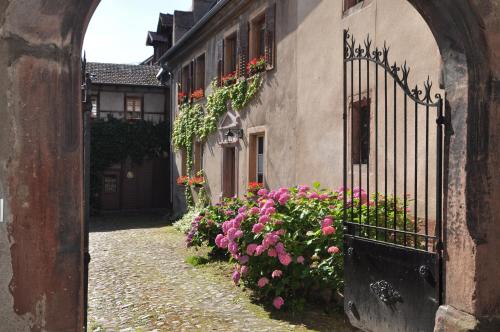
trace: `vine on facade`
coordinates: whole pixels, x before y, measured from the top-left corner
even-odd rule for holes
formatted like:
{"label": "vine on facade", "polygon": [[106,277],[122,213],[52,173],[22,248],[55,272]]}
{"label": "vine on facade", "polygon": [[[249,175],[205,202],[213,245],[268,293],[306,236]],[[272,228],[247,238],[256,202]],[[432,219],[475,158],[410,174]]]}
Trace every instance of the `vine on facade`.
{"label": "vine on facade", "polygon": [[[191,174],[193,166],[193,159],[192,152],[194,140],[198,138],[204,141],[208,136],[216,131],[219,118],[225,114],[228,110],[228,103],[231,102],[231,106],[235,111],[239,111],[245,108],[255,97],[262,86],[263,80],[261,73],[255,73],[251,78],[238,80],[231,84],[226,84],[222,86],[218,86],[216,78],[211,82],[212,93],[207,96],[206,111],[204,112],[201,105],[187,102],[180,105],[179,114],[173,124],[172,141],[176,150],[184,150],[186,153],[186,166],[187,174]],[[190,185],[186,182],[185,187],[186,201],[189,207],[193,207],[194,203]]]}

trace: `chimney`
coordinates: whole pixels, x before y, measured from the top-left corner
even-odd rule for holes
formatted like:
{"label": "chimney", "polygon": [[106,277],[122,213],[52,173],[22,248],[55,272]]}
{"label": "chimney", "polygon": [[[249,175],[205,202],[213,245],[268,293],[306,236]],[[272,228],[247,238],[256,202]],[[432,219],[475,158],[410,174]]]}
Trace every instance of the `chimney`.
{"label": "chimney", "polygon": [[217,3],[217,0],[193,0],[192,3],[192,8],[194,17],[194,21],[195,23],[199,21],[204,15],[208,13],[213,6]]}
{"label": "chimney", "polygon": [[173,43],[174,45],[193,27],[194,23],[194,17],[193,12],[178,11],[174,11],[173,28]]}

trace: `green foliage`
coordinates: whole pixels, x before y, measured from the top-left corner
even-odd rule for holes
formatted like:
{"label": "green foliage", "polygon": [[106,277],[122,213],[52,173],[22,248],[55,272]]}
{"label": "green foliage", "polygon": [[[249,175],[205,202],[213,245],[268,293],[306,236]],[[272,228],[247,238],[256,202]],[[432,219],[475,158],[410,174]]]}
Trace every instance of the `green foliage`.
{"label": "green foliage", "polygon": [[199,256],[190,256],[186,258],[186,263],[196,267],[197,266],[207,264],[209,261],[209,259],[205,257]]}
{"label": "green foliage", "polygon": [[187,234],[190,230],[192,225],[191,225],[194,219],[198,216],[201,211],[200,209],[195,208],[191,208],[178,220],[173,224],[173,227],[177,230],[185,234]]}
{"label": "green foliage", "polygon": [[[180,106],[179,113],[173,125],[172,138],[173,145],[178,150],[185,149],[187,158],[186,163],[187,174],[190,175],[193,167],[193,162],[192,149],[195,138],[199,138],[203,140],[207,139],[209,135],[216,131],[219,118],[227,112],[227,105],[230,100],[233,110],[239,111],[246,107],[254,98],[262,85],[263,80],[262,75],[259,73],[248,79],[242,79],[231,85],[217,86],[217,80],[213,80],[211,85],[213,92],[207,96],[206,113],[200,104],[193,104],[185,103]],[[185,196],[188,207],[194,206],[194,201],[190,186],[185,186]]]}
{"label": "green foliage", "polygon": [[99,209],[97,197],[101,189],[102,177],[102,172],[113,165],[125,161],[129,156],[131,161],[140,165],[145,157],[158,157],[168,150],[168,124],[164,122],[157,124],[145,121],[140,121],[128,122],[113,118],[106,119],[108,120],[98,119],[94,120],[91,125],[91,151],[90,166],[91,188],[91,207],[94,209]]}
{"label": "green foliage", "polygon": [[201,105],[197,104],[191,104],[185,103],[180,106],[179,114],[178,115],[174,122],[172,137],[173,146],[177,149],[187,149],[192,147],[193,139],[198,136],[198,133],[202,125],[204,114]]}

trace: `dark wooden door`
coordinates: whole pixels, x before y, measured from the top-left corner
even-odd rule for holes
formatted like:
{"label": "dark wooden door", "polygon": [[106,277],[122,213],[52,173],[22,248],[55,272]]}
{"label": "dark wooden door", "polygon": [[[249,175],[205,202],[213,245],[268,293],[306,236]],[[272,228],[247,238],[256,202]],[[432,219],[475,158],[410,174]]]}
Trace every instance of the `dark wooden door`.
{"label": "dark wooden door", "polygon": [[236,169],[236,155],[234,147],[224,148],[223,155],[223,181],[222,185],[223,189],[223,197],[231,197],[235,196],[236,192],[236,175],[235,177]]}

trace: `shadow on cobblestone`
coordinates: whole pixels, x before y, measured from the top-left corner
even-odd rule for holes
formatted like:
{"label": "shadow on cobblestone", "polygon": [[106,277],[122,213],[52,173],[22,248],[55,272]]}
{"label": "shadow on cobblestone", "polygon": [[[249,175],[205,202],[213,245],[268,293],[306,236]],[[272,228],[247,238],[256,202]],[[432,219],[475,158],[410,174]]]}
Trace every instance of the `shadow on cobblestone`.
{"label": "shadow on cobblestone", "polygon": [[327,314],[321,311],[306,311],[296,316],[268,311],[260,305],[252,303],[250,293],[242,287],[235,287],[230,280],[231,267],[229,263],[221,261],[212,262],[194,267],[186,262],[189,256],[205,256],[206,252],[185,248],[184,236],[166,224],[165,218],[157,216],[136,216],[126,217],[104,216],[92,221],[90,240],[90,248],[92,259],[90,266],[89,295],[89,325],[92,331],[305,331],[354,331],[341,313]]}

